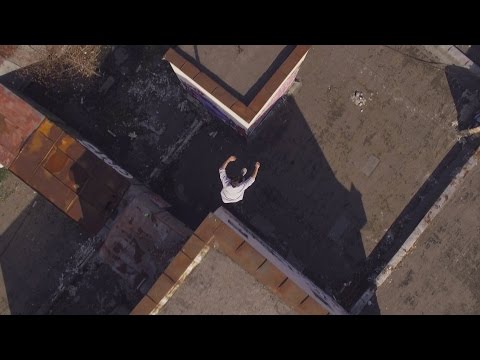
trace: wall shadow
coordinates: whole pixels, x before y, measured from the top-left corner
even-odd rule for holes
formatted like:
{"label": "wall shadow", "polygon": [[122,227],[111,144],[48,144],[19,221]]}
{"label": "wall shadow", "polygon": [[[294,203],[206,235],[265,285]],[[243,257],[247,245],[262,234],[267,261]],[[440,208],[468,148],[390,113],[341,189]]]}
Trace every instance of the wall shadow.
{"label": "wall shadow", "polygon": [[468,58],[469,58],[475,63],[480,66],[480,45],[471,45],[466,54]]}
{"label": "wall shadow", "polygon": [[[337,179],[293,97],[288,97],[280,100],[266,119],[261,132],[248,144],[220,122],[213,122],[193,139],[180,160],[167,169],[164,178],[152,186],[173,205],[172,213],[192,228],[196,228],[207,214],[220,206],[224,206],[256,232],[299,270],[340,302],[343,289],[352,276],[364,263],[366,258],[360,231],[367,221],[360,192],[354,186],[344,187]],[[231,153],[239,158],[226,169],[229,175],[239,174],[241,167],[247,167],[250,175],[255,161],[260,161],[261,167],[256,182],[246,193],[243,201],[235,204],[222,204],[220,196],[221,185],[217,169]],[[373,306],[373,313],[379,313],[378,307]],[[219,133],[214,137],[210,136],[214,131]]]}
{"label": "wall shadow", "polygon": [[47,303],[60,285],[62,276],[66,269],[66,265],[76,250],[88,241],[88,233],[71,220],[40,195],[36,195],[30,203],[18,214],[16,218],[0,236],[0,263],[3,286],[8,303],[8,313],[25,315],[36,314],[39,309]]}
{"label": "wall shadow", "polygon": [[458,130],[465,130],[473,125],[473,117],[480,108],[480,103],[478,93],[480,89],[480,78],[472,74],[468,69],[454,65],[445,66],[445,75],[447,79],[451,95],[455,105],[457,112]]}
{"label": "wall shadow", "polygon": [[[427,179],[413,196],[409,202],[392,224],[368,257],[364,268],[353,276],[352,286],[347,288],[344,294],[344,301],[352,306],[359,297],[369,288],[374,288],[373,280],[384,268],[390,260],[398,251],[419,223],[424,217],[456,175],[480,145],[480,138],[470,138],[455,143]],[[453,65],[445,67],[445,74],[457,113],[458,129],[463,130],[474,126],[473,117],[480,108],[480,99],[479,95],[480,79],[464,68]],[[369,314],[370,310],[366,308],[362,314]]]}

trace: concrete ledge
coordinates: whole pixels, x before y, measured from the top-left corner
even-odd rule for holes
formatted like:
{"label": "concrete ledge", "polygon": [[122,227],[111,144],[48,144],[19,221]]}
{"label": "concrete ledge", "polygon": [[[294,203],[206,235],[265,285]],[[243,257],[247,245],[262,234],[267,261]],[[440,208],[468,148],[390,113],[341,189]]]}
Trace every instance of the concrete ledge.
{"label": "concrete ledge", "polygon": [[129,315],[154,315],[159,313],[163,307],[173,295],[186,278],[201,261],[208,252],[210,248],[208,244],[212,238],[213,234],[220,224],[220,222],[214,215],[209,214],[200,225],[184,246],[170,262],[168,266],[141,301]]}
{"label": "concrete ledge", "polygon": [[181,251],[191,259],[193,260],[202,250],[205,245],[205,243],[201,240],[194,234],[188,239],[188,240],[184,246],[183,247]]}
{"label": "concrete ledge", "polygon": [[314,300],[309,296],[301,303],[301,304],[296,307],[296,309],[300,314],[305,315],[328,315],[328,311],[324,308],[321,306]]}
{"label": "concrete ledge", "polygon": [[206,244],[209,244],[213,237],[214,233],[221,224],[221,222],[215,215],[211,214],[209,214],[194,232],[195,235]]}
{"label": "concrete ledge", "polygon": [[424,45],[424,48],[431,53],[436,56],[444,63],[448,65],[456,65],[465,68],[469,70],[474,74],[480,76],[480,67],[474,63],[462,52],[453,45]]}
{"label": "concrete ledge", "polygon": [[282,285],[275,290],[279,295],[288,304],[293,307],[299,306],[308,296],[305,292],[290,279],[287,279]]}
{"label": "concrete ledge", "polygon": [[0,56],[0,76],[4,75],[11,72],[19,69],[21,67],[12,62]]}
{"label": "concrete ledge", "polygon": [[157,304],[156,302],[152,300],[149,296],[144,296],[141,300],[132,311],[129,315],[149,315],[153,309],[154,309]]}
{"label": "concrete ledge", "polygon": [[161,301],[164,296],[168,293],[170,289],[174,286],[175,282],[165,274],[161,274],[157,281],[154,284],[150,290],[148,291],[147,296],[154,301],[155,301],[155,305]]}

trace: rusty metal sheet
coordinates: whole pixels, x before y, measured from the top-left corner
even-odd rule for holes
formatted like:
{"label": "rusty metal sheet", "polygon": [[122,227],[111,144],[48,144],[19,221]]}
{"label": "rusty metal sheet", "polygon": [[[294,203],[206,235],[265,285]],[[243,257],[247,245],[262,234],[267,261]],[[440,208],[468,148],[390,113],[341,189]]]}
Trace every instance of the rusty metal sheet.
{"label": "rusty metal sheet", "polygon": [[[73,137],[63,132],[59,135],[56,143],[48,157],[42,165],[44,169],[55,176],[61,183],[78,194],[69,209],[64,209],[63,204],[55,204],[67,213],[70,217],[85,227],[89,232],[94,233],[100,229],[118,205],[130,184],[128,180],[124,178],[88,150]],[[58,133],[54,134],[55,125],[51,126],[47,124],[46,126],[41,126],[38,132],[48,132],[51,137],[56,137]]]}
{"label": "rusty metal sheet", "polygon": [[46,170],[40,166],[34,175],[31,180],[31,185],[34,189],[45,197],[64,212],[66,213],[70,205],[76,196],[74,192],[71,190],[53,175]]}
{"label": "rusty metal sheet", "polygon": [[57,144],[58,148],[68,155],[68,156],[74,160],[77,160],[83,156],[88,150],[82,145],[74,138],[68,134],[64,134],[58,141]]}
{"label": "rusty metal sheet", "polygon": [[[10,166],[10,170],[61,210],[83,226],[91,233],[98,232],[119,203],[130,184],[128,180],[119,174],[101,159],[97,157],[74,138],[66,133],[47,118],[39,124],[44,117],[19,98],[4,89],[0,86],[0,111],[6,110],[9,120],[4,115],[0,120],[0,163]],[[30,131],[38,126],[37,130],[30,135]],[[28,137],[26,144],[22,145]]]}
{"label": "rusty metal sheet", "polygon": [[47,119],[45,119],[40,125],[38,129],[40,132],[54,142],[56,142],[63,133],[63,130],[54,124],[54,123]]}
{"label": "rusty metal sheet", "polygon": [[91,177],[95,177],[95,169],[98,167],[101,160],[99,159],[93,154],[90,151],[86,151],[80,158],[76,160],[76,164],[84,169]]}
{"label": "rusty metal sheet", "polygon": [[[11,171],[31,186],[74,220],[80,223],[91,233],[97,233],[117,206],[130,184],[128,180],[123,177],[94,155],[74,138],[66,133],[52,122],[46,118],[28,140],[10,167]],[[11,155],[0,147],[0,155],[4,150],[4,159]],[[10,138],[10,144],[15,140],[17,145],[21,146],[21,141]]]}
{"label": "rusty metal sheet", "polygon": [[31,185],[31,179],[35,170],[48,153],[53,146],[53,142],[39,132],[35,132],[30,138],[20,152],[18,156],[10,166],[10,170],[28,184]]}
{"label": "rusty metal sheet", "polygon": [[89,177],[85,170],[58,148],[54,147],[48,156],[43,166],[48,171],[57,177],[62,183],[66,185],[72,190],[79,193]]}

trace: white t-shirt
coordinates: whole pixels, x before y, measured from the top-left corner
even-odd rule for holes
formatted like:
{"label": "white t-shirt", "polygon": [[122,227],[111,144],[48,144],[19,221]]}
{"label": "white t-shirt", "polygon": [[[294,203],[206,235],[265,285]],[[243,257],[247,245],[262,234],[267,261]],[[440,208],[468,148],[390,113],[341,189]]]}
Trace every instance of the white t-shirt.
{"label": "white t-shirt", "polygon": [[231,185],[231,181],[228,177],[224,168],[219,170],[220,177],[221,183],[222,181],[223,188],[221,192],[221,196],[224,203],[232,203],[237,202],[243,199],[244,191],[253,184],[256,178],[251,177],[234,187]]}

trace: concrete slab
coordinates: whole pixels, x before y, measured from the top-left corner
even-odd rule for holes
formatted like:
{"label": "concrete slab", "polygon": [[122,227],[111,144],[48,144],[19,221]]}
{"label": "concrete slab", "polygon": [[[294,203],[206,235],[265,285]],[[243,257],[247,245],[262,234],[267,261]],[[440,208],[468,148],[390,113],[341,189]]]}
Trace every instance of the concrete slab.
{"label": "concrete slab", "polygon": [[371,154],[367,160],[367,161],[362,169],[362,172],[368,177],[370,176],[378,165],[380,161],[378,158],[372,155]]}
{"label": "concrete slab", "polygon": [[[480,314],[480,281],[478,274],[480,255],[480,246],[478,242],[480,235],[478,216],[480,212],[480,191],[478,187],[480,180],[480,168],[476,167],[468,176],[462,186],[417,242],[414,250],[405,258],[384,283],[376,292],[378,304],[381,314]],[[362,314],[370,314],[371,306],[366,306]]]}
{"label": "concrete slab", "polygon": [[226,256],[212,249],[186,279],[160,312],[160,315],[279,315],[295,314],[290,308],[253,277]]}

